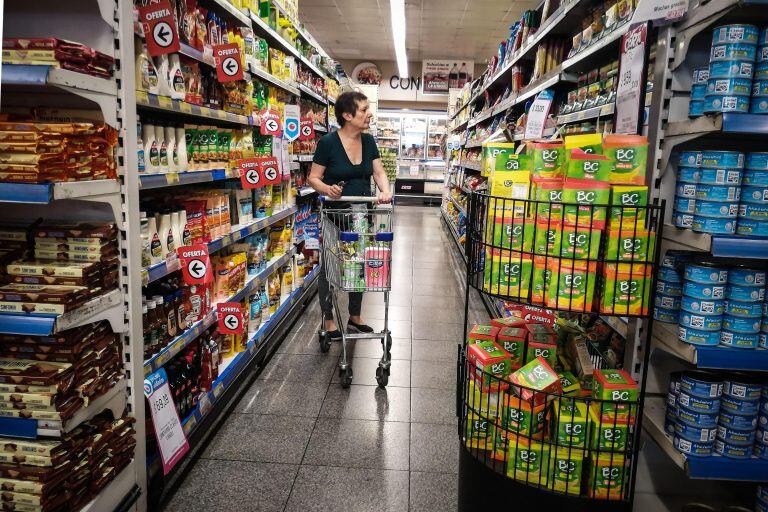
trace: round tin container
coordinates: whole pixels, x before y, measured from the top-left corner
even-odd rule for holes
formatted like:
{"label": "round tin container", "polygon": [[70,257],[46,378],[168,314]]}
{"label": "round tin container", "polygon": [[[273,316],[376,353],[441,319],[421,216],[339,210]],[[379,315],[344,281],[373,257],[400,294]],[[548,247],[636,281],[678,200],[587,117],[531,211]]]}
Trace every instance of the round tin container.
{"label": "round tin container", "polygon": [[693,222],[693,216],[694,215],[680,212],[673,212],[673,224],[675,227],[688,229],[692,228]]}
{"label": "round tin container", "polygon": [[762,316],[762,304],[759,302],[745,302],[729,300],[725,300],[725,305],[724,312],[732,316],[737,316],[747,318],[760,319]]}
{"label": "round tin container", "polygon": [[742,181],[742,171],[739,169],[726,169],[704,168],[700,170],[699,177],[699,182],[701,183],[713,185],[725,185],[740,186]]}
{"label": "round tin container", "polygon": [[760,204],[740,203],[739,208],[739,217],[745,219],[761,221],[764,221],[768,220],[768,204]]}
{"label": "round tin container", "polygon": [[716,438],[726,443],[739,446],[750,445],[750,446],[754,443],[755,435],[755,430],[738,430],[727,427],[728,426],[718,425],[716,432]]}
{"label": "round tin container", "polygon": [[730,24],[717,27],[713,30],[713,35],[712,40],[713,44],[730,43],[744,43],[757,45],[758,41],[758,29],[756,26],[747,24]]}
{"label": "round tin container", "polygon": [[695,202],[694,213],[695,215],[707,217],[726,218],[733,218],[737,217],[739,208],[739,202],[708,201],[701,199],[697,199]]}
{"label": "round tin container", "polygon": [[700,427],[712,428],[716,428],[718,417],[718,412],[710,413],[706,413],[677,408],[677,418],[678,422]]}
{"label": "round tin container", "polygon": [[760,383],[756,383],[754,379],[751,379],[747,376],[741,377],[738,376],[725,379],[722,383],[722,394],[738,399],[755,401],[760,399],[762,389],[762,385]]}
{"label": "round tin container", "polygon": [[761,413],[758,417],[757,424],[758,424],[758,428],[763,429],[768,429],[768,415],[762,414]]}
{"label": "round tin container", "polygon": [[[751,79],[745,78],[709,78],[705,94],[710,95],[747,96],[751,95],[753,83]],[[694,95],[692,91],[692,100]]]}
{"label": "round tin container", "polygon": [[756,286],[765,287],[766,283],[766,272],[763,270],[750,269],[742,266],[738,266],[729,268],[728,278],[727,282],[731,285],[742,286]]}
{"label": "round tin container", "polygon": [[768,152],[751,152],[747,153],[745,163],[745,168],[749,170],[761,170],[768,171]]}
{"label": "round tin container", "polygon": [[722,284],[727,282],[728,278],[728,270],[720,267],[716,264],[707,260],[706,262],[690,263],[685,264],[683,277],[684,281],[689,281],[702,284]]}
{"label": "round tin container", "polygon": [[666,251],[661,261],[661,266],[669,268],[676,270],[682,266],[686,262],[692,260],[692,253],[687,251],[683,251],[670,249]]}
{"label": "round tin container", "polygon": [[677,423],[675,426],[675,431],[676,435],[683,439],[694,442],[703,443],[710,443],[714,441],[717,436],[717,428],[714,429],[697,427],[688,425],[681,423]]}
{"label": "round tin container", "polygon": [[721,60],[723,61],[710,62],[709,69],[709,79],[716,78],[752,78],[755,71],[755,66],[753,62],[741,60]]}
{"label": "round tin container", "polygon": [[682,438],[677,435],[675,435],[673,440],[675,448],[679,451],[684,453],[689,456],[701,456],[705,457],[711,455],[714,443],[707,443],[693,442]]}
{"label": "round tin container", "polygon": [[702,151],[683,151],[680,155],[679,165],[682,167],[700,167],[702,160]]}
{"label": "round tin container", "polygon": [[659,280],[664,281],[668,283],[681,283],[683,279],[679,272],[672,268],[663,266],[659,268]]}
{"label": "round tin container", "polygon": [[[723,330],[730,331],[735,333],[750,334],[758,334],[760,330],[760,320],[752,318],[744,318],[728,315],[724,315],[721,320],[721,325]],[[757,345],[757,337],[755,337],[754,343],[756,348]]]}
{"label": "round tin container", "polygon": [[700,68],[694,68],[692,77],[692,84],[706,84],[709,77],[709,67],[702,67]]}
{"label": "round tin container", "polygon": [[764,114],[768,113],[768,98],[762,97],[757,97],[750,100],[749,113],[756,114]]}
{"label": "round tin container", "polygon": [[668,386],[668,392],[672,393],[676,395],[679,391],[680,387],[679,385],[682,372],[674,372],[670,373],[669,381]]}
{"label": "round tin container", "polygon": [[756,443],[762,445],[768,445],[768,430],[762,428],[758,428],[756,432]]}
{"label": "round tin container", "polygon": [[760,303],[764,300],[765,294],[765,289],[761,287],[749,286],[728,285],[726,292],[726,299],[742,302],[756,302]]}
{"label": "round tin container", "polygon": [[763,328],[765,324],[761,324],[761,331],[758,336],[759,336],[758,341],[758,346],[759,348],[768,349],[768,333],[764,332]]}
{"label": "round tin container", "polygon": [[671,283],[666,281],[658,280],[657,283],[657,293],[672,296],[681,296],[683,292],[683,287],[682,283]]}
{"label": "round tin container", "polygon": [[714,443],[714,451],[719,454],[732,459],[746,459],[750,458],[752,450],[752,446],[740,446],[729,444],[717,439]]}
{"label": "round tin container", "polygon": [[675,430],[675,426],[677,422],[674,412],[668,411],[665,415],[665,421],[664,428],[667,434],[673,435]]}
{"label": "round tin container", "polygon": [[678,338],[682,341],[689,344],[704,346],[715,346],[719,344],[720,340],[720,331],[707,331],[679,326],[678,329]]}
{"label": "round tin container", "polygon": [[689,103],[689,117],[693,118],[700,117],[704,115],[704,108],[705,104],[704,100],[691,100]]}
{"label": "round tin container", "polygon": [[723,389],[722,381],[711,374],[706,372],[691,371],[682,373],[679,382],[679,389],[687,393],[692,396],[709,399],[714,398],[718,398],[722,395]]}
{"label": "round tin container", "polygon": [[757,186],[768,186],[768,170],[745,170],[742,175],[742,185]]}
{"label": "round tin container", "polygon": [[719,414],[718,423],[739,430],[744,430],[755,429],[757,425],[757,416],[752,416],[738,415],[727,411],[721,410]]}
{"label": "round tin container", "polygon": [[749,235],[761,237],[768,237],[768,222],[761,221],[750,219],[743,219],[739,221],[737,228],[737,233],[741,235]]}
{"label": "round tin container", "polygon": [[673,409],[676,405],[676,400],[677,394],[678,393],[669,391],[667,395],[667,406],[669,409]]}
{"label": "round tin container", "polygon": [[687,296],[702,299],[713,299],[717,300],[725,298],[725,285],[717,285],[698,283],[687,281],[683,285],[682,293]]}
{"label": "round tin container", "polygon": [[733,348],[752,349],[757,348],[759,340],[759,334],[741,333],[726,330],[722,330],[720,333],[720,345],[721,345]]}
{"label": "round tin container", "polygon": [[696,199],[696,184],[690,183],[678,183],[676,186],[676,193],[677,197],[685,198],[689,198]]}
{"label": "round tin container", "polygon": [[654,297],[654,305],[658,308],[669,310],[680,310],[681,300],[680,296],[667,295],[659,293]]}
{"label": "round tin container", "polygon": [[726,412],[730,412],[734,414],[752,417],[757,416],[760,403],[759,400],[745,400],[723,395],[720,400],[721,409]]}
{"label": "round tin container", "polygon": [[755,80],[752,84],[752,97],[768,97],[768,80]]}
{"label": "round tin container", "polygon": [[739,186],[717,185],[704,184],[700,183],[695,185],[696,191],[696,199],[714,201],[734,201],[738,202],[741,194],[741,190]]}
{"label": "round tin container", "polygon": [[756,57],[757,49],[756,44],[749,44],[739,42],[741,43],[733,43],[713,44],[711,48],[710,57],[710,62],[719,62],[731,60],[744,60],[753,63]]}
{"label": "round tin container", "polygon": [[653,315],[654,319],[661,322],[673,324],[677,324],[679,320],[679,310],[675,309],[668,309],[656,307],[654,310]]}
{"label": "round tin container", "polygon": [[761,58],[754,67],[754,79],[763,80],[768,78],[768,47],[760,48],[759,54]]}
{"label": "round tin container", "polygon": [[[708,88],[708,84],[706,83],[700,84],[702,83],[692,84],[691,91],[691,101],[704,101]],[[728,79],[721,79],[724,80],[730,80]]]}
{"label": "round tin container", "polygon": [[725,301],[723,300],[697,299],[685,296],[681,300],[681,309],[686,312],[708,316],[718,315],[722,315],[725,310]]}
{"label": "round tin container", "polygon": [[768,47],[767,45],[766,47],[764,42],[763,45],[759,46],[757,51],[756,58],[756,62],[759,63],[763,63],[767,61],[768,61]]}
{"label": "round tin container", "polygon": [[[763,186],[759,186],[745,185],[747,186],[742,186],[741,201],[747,203],[768,204],[768,187]],[[697,185],[697,195],[699,188]]]}
{"label": "round tin container", "polygon": [[678,167],[677,183],[698,183],[700,176],[700,169],[697,167]]}
{"label": "round tin container", "polygon": [[[768,445],[760,443],[753,445],[753,454],[757,457],[763,459],[768,459]],[[768,511],[768,504],[762,500],[758,499],[756,502],[756,506],[755,511],[758,512]]]}
{"label": "round tin container", "polygon": [[729,95],[709,94],[705,97],[703,113],[732,112],[745,113],[750,110],[750,96]]}
{"label": "round tin container", "polygon": [[692,198],[683,198],[675,197],[674,207],[674,211],[677,212],[687,214],[693,214],[695,210],[696,200]]}
{"label": "round tin container", "polygon": [[707,331],[719,331],[723,326],[723,315],[714,315],[710,316],[701,314],[695,314],[681,310],[679,318],[680,326]]}

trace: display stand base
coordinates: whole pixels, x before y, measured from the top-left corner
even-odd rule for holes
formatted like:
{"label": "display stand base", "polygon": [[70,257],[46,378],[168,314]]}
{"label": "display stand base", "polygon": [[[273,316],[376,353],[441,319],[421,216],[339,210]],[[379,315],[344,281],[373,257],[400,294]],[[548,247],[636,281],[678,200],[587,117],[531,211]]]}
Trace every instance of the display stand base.
{"label": "display stand base", "polygon": [[570,512],[629,512],[633,509],[631,503],[620,501],[599,501],[576,497],[570,497],[519,483],[495,471],[473,456],[463,444],[460,448],[458,485],[458,512],[474,512],[480,510],[491,510],[499,508],[509,508],[513,505],[515,510],[538,510],[545,511],[566,510]]}

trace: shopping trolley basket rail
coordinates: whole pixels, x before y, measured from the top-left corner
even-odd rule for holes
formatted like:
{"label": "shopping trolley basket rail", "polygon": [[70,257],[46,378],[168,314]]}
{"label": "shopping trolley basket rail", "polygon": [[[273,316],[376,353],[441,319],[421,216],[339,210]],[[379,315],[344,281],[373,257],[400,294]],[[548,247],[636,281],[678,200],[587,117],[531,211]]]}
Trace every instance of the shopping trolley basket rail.
{"label": "shopping trolley basket rail", "polygon": [[[336,292],[380,292],[384,294],[384,329],[378,332],[368,333],[348,333],[342,328],[342,353],[339,369],[342,386],[347,387],[351,384],[353,373],[347,357],[347,340],[381,339],[383,353],[375,376],[380,387],[386,387],[390,375],[392,338],[388,326],[389,293],[391,286],[392,247],[394,238],[393,227],[394,208],[390,205],[369,206],[376,198],[364,196],[343,196],[337,201],[350,203],[350,208],[324,208],[325,197],[321,197],[321,260],[329,285],[334,314],[339,324],[343,326]],[[331,342],[329,332],[322,330],[318,333],[321,351],[328,352]]]}

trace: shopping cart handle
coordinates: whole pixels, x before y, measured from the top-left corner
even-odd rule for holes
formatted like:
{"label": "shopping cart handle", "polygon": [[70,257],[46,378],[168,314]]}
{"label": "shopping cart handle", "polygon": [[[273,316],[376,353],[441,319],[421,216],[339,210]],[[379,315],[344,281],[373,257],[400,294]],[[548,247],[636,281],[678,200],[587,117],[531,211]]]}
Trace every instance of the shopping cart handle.
{"label": "shopping cart handle", "polygon": [[359,203],[376,202],[378,199],[374,196],[342,196],[337,199],[330,198],[329,196],[324,195],[320,195],[320,201],[333,201],[355,203]]}

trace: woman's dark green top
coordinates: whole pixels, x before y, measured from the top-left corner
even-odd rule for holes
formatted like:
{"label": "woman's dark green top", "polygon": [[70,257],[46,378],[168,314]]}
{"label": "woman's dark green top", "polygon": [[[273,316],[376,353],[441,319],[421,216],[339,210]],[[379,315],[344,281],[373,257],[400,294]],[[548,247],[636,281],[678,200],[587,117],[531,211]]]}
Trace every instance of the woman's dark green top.
{"label": "woman's dark green top", "polygon": [[373,136],[366,133],[361,134],[362,140],[362,160],[360,164],[354,165],[349,158],[337,132],[333,132],[320,138],[312,161],[325,167],[323,182],[328,185],[334,185],[344,181],[343,196],[371,196],[370,180],[373,173],[373,161],[381,157]]}

